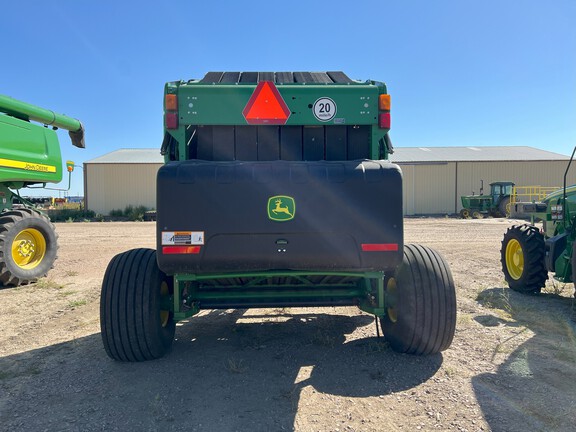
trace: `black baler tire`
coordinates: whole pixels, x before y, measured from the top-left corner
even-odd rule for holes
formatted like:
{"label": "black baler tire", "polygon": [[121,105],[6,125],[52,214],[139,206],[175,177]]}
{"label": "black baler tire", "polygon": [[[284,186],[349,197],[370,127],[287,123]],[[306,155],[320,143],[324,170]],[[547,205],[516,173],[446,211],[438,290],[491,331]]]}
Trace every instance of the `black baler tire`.
{"label": "black baler tire", "polygon": [[[522,225],[514,225],[507,230],[502,241],[501,254],[501,259],[502,269],[506,281],[512,290],[526,294],[536,294],[540,292],[548,277],[548,273],[545,262],[545,245],[544,238],[537,228],[531,225],[524,224]],[[520,277],[516,279],[512,276],[508,268],[506,257],[506,250],[511,240],[517,240],[522,250],[524,263],[522,273]]]}
{"label": "black baler tire", "polygon": [[[0,285],[9,286],[16,286],[24,284],[29,284],[46,275],[53,266],[57,256],[58,245],[57,242],[58,236],[53,225],[48,217],[32,209],[23,208],[21,209],[16,209],[0,213],[0,253]],[[42,259],[34,268],[29,269],[25,269],[19,266],[15,261],[12,255],[12,244],[19,233],[27,229],[33,229],[41,234],[45,243],[46,250]]]}
{"label": "black baler tire", "polygon": [[161,283],[166,282],[170,287],[172,280],[157,267],[156,250],[141,248],[127,251],[117,255],[110,261],[103,279],[100,306],[100,317],[102,341],[107,355],[115,360],[135,362],[160,358],[169,350],[174,339],[175,322],[171,314],[167,323],[163,327],[160,316]]}
{"label": "black baler tire", "polygon": [[384,336],[394,350],[399,352],[420,355],[426,355],[438,353],[448,348],[452,342],[455,331],[456,321],[456,296],[453,278],[447,263],[439,253],[432,249],[421,245],[407,244],[404,248],[404,257],[403,262],[398,268],[393,276],[396,282],[396,298],[395,311],[396,321],[392,321],[387,313],[380,321]]}

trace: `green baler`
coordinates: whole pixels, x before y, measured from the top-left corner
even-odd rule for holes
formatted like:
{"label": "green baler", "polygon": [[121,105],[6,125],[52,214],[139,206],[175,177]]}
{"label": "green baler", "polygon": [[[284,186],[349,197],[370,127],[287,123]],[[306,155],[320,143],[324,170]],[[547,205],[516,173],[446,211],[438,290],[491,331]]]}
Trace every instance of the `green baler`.
{"label": "green baler", "polygon": [[448,265],[436,251],[419,245],[403,245],[402,175],[399,167],[386,160],[393,149],[388,135],[390,127],[390,97],[383,82],[355,82],[341,72],[211,72],[201,79],[166,83],[164,98],[164,139],[160,149],[166,160],[157,177],[157,249],[134,249],[114,256],[105,273],[101,296],[101,334],[107,355],[118,361],[140,361],[162,357],[171,346],[177,321],[187,319],[204,309],[255,308],[305,306],[355,306],[380,318],[381,328],[394,350],[416,354],[431,354],[448,348],[453,338],[456,315],[455,287]]}
{"label": "green baler", "polygon": [[81,123],[77,120],[0,94],[0,252],[0,285],[17,285],[30,283],[43,276],[52,268],[57,252],[57,235],[48,217],[34,209],[33,205],[19,196],[19,189],[30,186],[61,182],[63,174],[61,152],[55,128],[68,129],[73,145],[84,149],[84,131]]}

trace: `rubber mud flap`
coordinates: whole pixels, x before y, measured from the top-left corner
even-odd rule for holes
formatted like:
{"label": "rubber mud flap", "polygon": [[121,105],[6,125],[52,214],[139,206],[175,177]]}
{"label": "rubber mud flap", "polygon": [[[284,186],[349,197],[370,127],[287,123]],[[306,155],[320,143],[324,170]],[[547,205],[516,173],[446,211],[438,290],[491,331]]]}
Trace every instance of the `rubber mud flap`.
{"label": "rubber mud flap", "polygon": [[157,246],[159,268],[168,274],[181,273],[204,274],[208,273],[280,270],[324,271],[376,271],[393,269],[401,263],[403,250],[402,175],[399,167],[387,161],[327,161],[309,162],[295,161],[221,162],[190,160],[181,162],[170,162],[159,169],[157,181]]}

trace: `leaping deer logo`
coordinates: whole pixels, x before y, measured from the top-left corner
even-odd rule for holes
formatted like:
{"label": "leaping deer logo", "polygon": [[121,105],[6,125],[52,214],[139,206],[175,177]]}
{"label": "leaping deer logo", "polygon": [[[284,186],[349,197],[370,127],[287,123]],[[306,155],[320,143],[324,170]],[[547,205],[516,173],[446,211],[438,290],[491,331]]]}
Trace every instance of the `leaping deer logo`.
{"label": "leaping deer logo", "polygon": [[273,196],[268,199],[268,215],[271,220],[281,222],[288,221],[293,219],[295,215],[295,202],[293,198],[288,196]]}
{"label": "leaping deer logo", "polygon": [[288,206],[286,206],[282,207],[282,199],[276,199],[275,201],[276,207],[271,211],[275,214],[284,213],[290,216],[291,217],[293,217],[293,214],[290,213]]}

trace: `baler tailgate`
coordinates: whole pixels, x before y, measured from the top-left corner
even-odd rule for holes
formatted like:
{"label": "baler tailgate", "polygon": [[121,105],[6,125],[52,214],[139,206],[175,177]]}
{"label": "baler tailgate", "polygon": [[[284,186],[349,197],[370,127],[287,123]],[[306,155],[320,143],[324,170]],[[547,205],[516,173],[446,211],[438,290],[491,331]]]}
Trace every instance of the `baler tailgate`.
{"label": "baler tailgate", "polygon": [[[166,247],[170,248],[179,241],[186,247],[186,234],[173,241],[169,233],[203,233],[203,240],[194,242],[194,235],[190,234],[190,243],[201,247],[193,253],[159,253],[159,267],[166,273],[202,273],[236,271],[264,271],[272,269],[285,269],[319,271],[367,271],[391,269],[398,265],[402,256],[402,215],[398,210],[402,200],[401,175],[398,167],[386,161],[306,162],[223,162],[188,161],[167,164],[160,169],[158,177],[158,225],[162,228],[157,237],[159,251]],[[166,210],[179,208],[178,212]]]}

